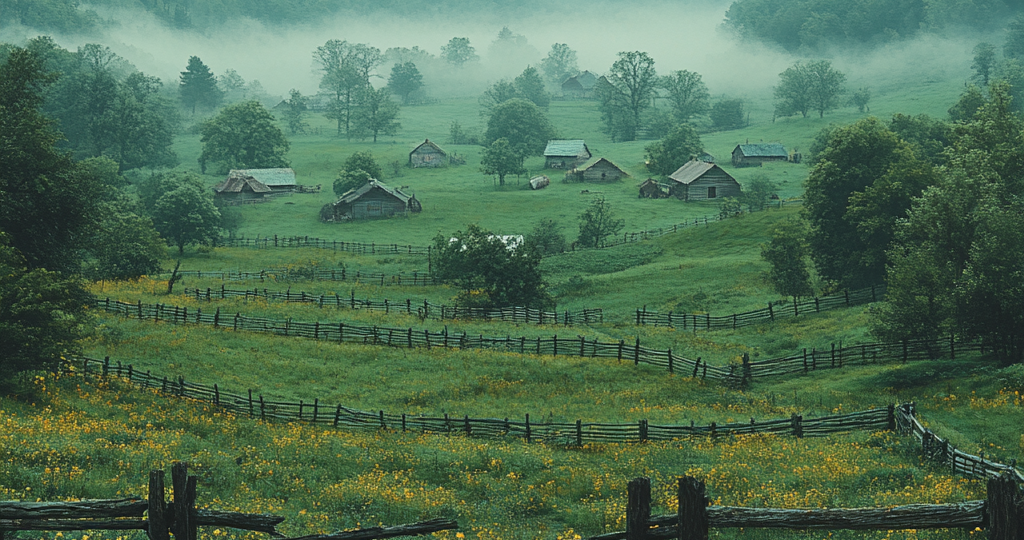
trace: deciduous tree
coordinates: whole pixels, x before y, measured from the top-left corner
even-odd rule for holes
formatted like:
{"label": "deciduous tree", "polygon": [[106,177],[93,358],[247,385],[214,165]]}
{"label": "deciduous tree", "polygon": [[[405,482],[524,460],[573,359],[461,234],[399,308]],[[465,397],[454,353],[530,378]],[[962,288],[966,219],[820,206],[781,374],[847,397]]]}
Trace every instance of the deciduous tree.
{"label": "deciduous tree", "polygon": [[379,135],[394,135],[402,125],[397,120],[399,112],[399,105],[391,99],[391,91],[387,86],[376,90],[369,86],[362,89],[357,96],[357,104],[353,120],[356,133],[360,135],[371,135],[374,143],[376,143]]}
{"label": "deciduous tree", "polygon": [[992,44],[985,42],[981,42],[973,50],[974,57],[971,67],[975,72],[974,79],[978,81],[984,86],[988,86],[990,78],[996,66],[996,49]]}
{"label": "deciduous tree", "polygon": [[303,118],[303,114],[307,109],[308,98],[302,95],[301,92],[295,89],[291,89],[289,98],[285,104],[284,115],[289,127],[291,134],[305,133],[308,127],[308,123]]}
{"label": "deciduous tree", "polygon": [[505,137],[493,141],[490,146],[484,150],[481,162],[481,173],[492,175],[498,175],[499,185],[504,185],[506,176],[510,174],[520,175],[527,172],[523,164],[524,156],[520,151],[513,147]]}
{"label": "deciduous tree", "polygon": [[562,43],[554,43],[548,54],[541,62],[541,67],[549,82],[555,85],[560,85],[569,78],[579,73],[577,53],[566,44]]}
{"label": "deciduous tree", "polygon": [[576,245],[594,248],[603,247],[607,239],[617,234],[624,226],[624,219],[616,219],[610,204],[606,202],[602,196],[593,200],[591,204],[579,217],[579,234]]}
{"label": "deciduous tree", "polygon": [[540,108],[547,108],[551,100],[551,96],[546,90],[543,82],[536,68],[528,66],[520,75],[516,77],[513,83],[519,97],[526,99],[532,102]]}
{"label": "deciduous tree", "polygon": [[685,70],[671,72],[671,75],[660,77],[659,86],[668,92],[668,97],[672,105],[673,114],[678,122],[687,122],[695,116],[706,114],[709,109],[710,95],[704,83],[700,74]]}
{"label": "deciduous tree", "polygon": [[641,113],[651,105],[658,81],[653,59],[646,52],[636,51],[618,53],[618,60],[613,63],[608,76],[604,77],[595,89],[599,99],[603,119],[606,125],[606,131],[610,133],[614,140],[635,140],[637,133],[641,126]]}
{"label": "deciduous tree", "polygon": [[775,88],[776,105],[775,110],[776,116],[790,116],[798,112],[805,118],[810,110],[817,110],[822,118],[825,112],[835,109],[839,104],[839,97],[844,91],[845,75],[834,69],[829,61],[822,60],[805,63],[798,62],[780,74],[780,83]]}
{"label": "deciduous tree", "polygon": [[507,139],[512,148],[523,156],[536,155],[541,155],[548,141],[555,138],[555,130],[547,118],[539,108],[531,102],[520,98],[513,98],[494,107],[487,124],[487,128],[484,137],[484,143],[490,145],[500,138]]}
{"label": "deciduous tree", "polygon": [[343,40],[330,40],[315,50],[313,56],[318,69],[322,73],[320,89],[333,95],[333,99],[330,103],[325,114],[329,118],[337,121],[338,134],[349,134],[352,114],[358,93],[369,84],[369,78],[372,72],[384,60],[379,49],[363,44],[351,44]]}
{"label": "deciduous tree", "polygon": [[463,304],[492,307],[521,306],[542,309],[550,306],[550,301],[539,267],[541,254],[532,243],[523,241],[521,237],[509,237],[503,238],[475,225],[469,225],[466,231],[458,231],[450,235],[437,235],[433,241],[434,263],[434,276],[445,282],[454,284],[463,290],[458,299]]}
{"label": "deciduous tree", "polygon": [[471,46],[468,38],[462,37],[452,37],[447,44],[441,47],[441,58],[450,64],[457,67],[461,67],[468,62],[474,61],[479,58],[475,52],[475,48]]}
{"label": "deciduous tree", "polygon": [[661,140],[651,144],[645,148],[645,157],[648,170],[652,173],[667,176],[692,159],[700,156],[704,151],[701,140],[695,129],[688,124],[679,124]]}
{"label": "deciduous tree", "polygon": [[808,248],[805,240],[806,224],[799,221],[791,220],[778,223],[769,231],[770,241],[761,245],[761,258],[771,266],[765,276],[766,280],[780,295],[792,297],[795,304],[799,296],[811,295],[813,291],[810,282],[810,275],[807,265]]}
{"label": "deciduous tree", "polygon": [[204,184],[201,178],[193,173],[184,173],[167,176],[161,183],[162,195],[157,199],[153,211],[153,219],[156,229],[169,245],[176,246],[180,255],[184,252],[184,247],[192,244],[212,245],[220,235],[220,214],[213,202],[212,193]]}
{"label": "deciduous tree", "polygon": [[265,168],[288,167],[288,162],[285,157],[290,145],[270,112],[258,101],[249,101],[225,107],[217,116],[203,124],[201,141],[204,147],[198,161],[204,174],[208,165],[212,163],[218,164],[218,172],[226,173],[230,169]]}
{"label": "deciduous tree", "polygon": [[415,63],[411,62],[397,63],[393,66],[388,81],[388,87],[393,93],[402,97],[403,103],[408,104],[410,95],[418,91],[423,85],[423,76],[419,71]]}
{"label": "deciduous tree", "polygon": [[744,112],[743,99],[722,99],[712,106],[710,115],[713,127],[721,130],[736,129],[744,126],[746,121]]}

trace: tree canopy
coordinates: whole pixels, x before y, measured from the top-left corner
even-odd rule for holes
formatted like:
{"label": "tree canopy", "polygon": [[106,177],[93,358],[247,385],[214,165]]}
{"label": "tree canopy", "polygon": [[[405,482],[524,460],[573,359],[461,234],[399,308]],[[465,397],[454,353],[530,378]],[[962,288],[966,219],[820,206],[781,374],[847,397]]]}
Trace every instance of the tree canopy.
{"label": "tree canopy", "polygon": [[256,101],[249,101],[225,107],[217,116],[203,124],[201,140],[204,148],[198,160],[204,174],[209,164],[216,164],[218,172],[225,173],[230,169],[265,168],[289,167],[288,161],[285,156],[289,148],[289,144],[283,133],[277,125],[275,119],[263,105]]}
{"label": "tree canopy", "polygon": [[186,70],[180,73],[179,86],[179,92],[183,105],[191,110],[192,114],[195,114],[197,107],[212,109],[219,105],[223,98],[223,93],[218,86],[216,78],[209,67],[205,65],[199,57],[191,56],[188,60]]}
{"label": "tree canopy", "polygon": [[447,44],[441,47],[441,58],[453,66],[460,67],[464,65],[468,62],[478,60],[478,56],[475,52],[475,48],[471,46],[468,38],[464,37],[452,37]]}
{"label": "tree canopy", "polygon": [[451,283],[461,288],[459,303],[463,305],[494,307],[520,306],[541,309],[549,307],[551,303],[539,268],[541,257],[539,250],[530,242],[522,241],[522,237],[501,237],[475,225],[468,225],[466,232],[458,231],[449,235],[438,234],[433,241],[434,262],[434,276],[446,283]]}
{"label": "tree canopy", "polygon": [[642,124],[641,115],[651,104],[658,82],[653,60],[647,53],[639,51],[618,52],[618,58],[611,67],[609,75],[601,78],[595,88],[606,131],[614,140],[627,141],[635,140]]}
{"label": "tree canopy", "polygon": [[674,128],[661,140],[651,144],[645,148],[645,158],[648,170],[652,173],[667,176],[692,159],[700,156],[704,151],[700,137],[694,128],[688,124],[679,124]]}
{"label": "tree canopy", "polygon": [[177,246],[179,254],[184,252],[184,247],[188,245],[212,245],[220,236],[220,213],[213,203],[212,194],[206,187],[202,179],[193,173],[180,173],[166,176],[160,181],[160,189],[162,193],[157,199],[153,208],[153,220],[157,230],[169,245]]}
{"label": "tree canopy", "polygon": [[400,106],[391,99],[391,91],[387,86],[376,90],[369,86],[365,86],[357,96],[357,104],[353,118],[355,134],[362,136],[367,135],[372,136],[372,140],[376,144],[379,135],[395,135],[402,125],[397,120]]}
{"label": "tree canopy", "polygon": [[673,72],[659,79],[659,86],[668,92],[668,97],[672,105],[673,114],[678,122],[689,122],[693,117],[705,114],[709,111],[710,94],[700,74],[684,70]]}
{"label": "tree canopy", "polygon": [[379,49],[365,44],[353,44],[343,40],[328,40],[324,45],[317,48],[313,54],[315,65],[322,75],[319,86],[322,91],[332,94],[333,98],[328,106],[324,116],[336,120],[338,135],[350,134],[352,117],[359,92],[370,85],[369,79],[374,70],[383,62],[383,57]]}
{"label": "tree canopy", "polygon": [[579,215],[579,233],[576,244],[582,247],[598,248],[604,246],[607,239],[617,234],[624,226],[624,220],[616,218],[610,204],[602,197],[598,197]]}
{"label": "tree canopy", "polygon": [[569,78],[579,73],[578,63],[576,51],[570,48],[567,44],[561,43],[553,43],[548,55],[541,61],[541,68],[550,83],[555,85],[559,85]]}
{"label": "tree canopy", "polygon": [[799,113],[805,118],[810,110],[819,111],[819,117],[839,106],[839,97],[844,91],[845,75],[832,67],[829,61],[822,60],[805,63],[798,62],[780,74],[780,83],[774,90],[776,102],[775,109],[776,116],[784,117]]}
{"label": "tree canopy", "polygon": [[408,62],[394,64],[388,80],[388,86],[394,94],[401,96],[404,103],[408,104],[409,100],[409,96],[418,91],[423,85],[423,77],[415,63],[410,61]]}
{"label": "tree canopy", "polygon": [[502,137],[494,141],[489,147],[484,150],[481,161],[481,173],[492,175],[498,175],[499,185],[504,185],[506,176],[510,174],[520,175],[526,173],[526,169],[523,165],[524,156],[512,146],[506,138]]}
{"label": "tree canopy", "polygon": [[535,155],[541,155],[548,141],[555,138],[555,131],[549,120],[537,106],[531,102],[520,98],[513,98],[494,107],[488,120],[484,138],[484,144],[491,145],[498,139],[503,138],[507,139],[512,148],[522,156]]}

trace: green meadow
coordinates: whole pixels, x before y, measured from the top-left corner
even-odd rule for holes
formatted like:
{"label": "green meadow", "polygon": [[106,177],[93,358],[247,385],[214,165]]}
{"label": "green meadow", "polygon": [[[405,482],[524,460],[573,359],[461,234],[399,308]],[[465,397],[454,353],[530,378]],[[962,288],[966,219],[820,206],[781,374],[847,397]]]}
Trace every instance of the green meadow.
{"label": "green meadow", "polygon": [[[447,539],[575,539],[624,529],[625,485],[632,477],[651,476],[655,487],[655,513],[675,512],[672,479],[686,473],[706,479],[711,499],[720,504],[772,507],[843,507],[956,502],[984,497],[985,483],[951,475],[945,465],[926,460],[911,437],[884,432],[797,439],[787,436],[699,438],[646,444],[540,445],[519,440],[379,431],[356,432],[301,424],[263,423],[125,385],[73,375],[40,377],[20,395],[0,399],[0,499],[104,498],[143,494],[148,471],[185,458],[199,471],[199,502],[215,508],[277,513],[288,518],[280,529],[290,536],[443,517],[458,519],[461,529],[435,535]],[[297,194],[242,208],[244,237],[307,236],[335,240],[422,245],[474,223],[500,234],[527,234],[541,219],[554,218],[570,241],[576,236],[578,216],[597,195],[605,198],[630,232],[699,221],[699,225],[637,243],[547,256],[540,265],[558,309],[602,308],[603,323],[573,327],[472,320],[441,321],[398,313],[384,313],[263,300],[203,300],[182,294],[184,289],[250,289],[418,303],[452,303],[458,291],[448,286],[401,286],[368,282],[247,280],[187,276],[167,295],[166,274],[134,282],[90,284],[96,297],[274,318],[517,337],[582,337],[635,342],[726,367],[747,353],[755,360],[795,354],[803,349],[872,341],[873,306],[855,306],[732,330],[696,331],[634,325],[635,310],[724,315],[787,303],[764,282],[760,248],[774,222],[799,218],[798,203],[718,221],[716,204],[638,199],[636,186],[649,176],[643,166],[645,141],[613,143],[603,132],[593,101],[555,101],[546,112],[562,138],[584,138],[595,156],[609,158],[632,176],[614,184],[562,183],[562,171],[544,170],[541,157],[526,160],[530,173],[551,175],[550,187],[531,192],[524,177],[501,187],[479,171],[480,146],[445,144],[451,121],[479,134],[485,123],[474,98],[402,108],[400,134],[374,143],[335,137],[332,123],[315,113],[306,119],[319,134],[290,136],[289,158],[301,184],[324,186],[320,194]],[[701,424],[833,414],[914,401],[928,427],[963,450],[1004,462],[1024,460],[1024,370],[984,356],[851,367],[762,380],[739,389],[624,360],[542,356],[491,350],[408,349],[333,343],[196,326],[128,320],[97,312],[96,327],[84,345],[86,355],[134,365],[134,369],[285,401],[304,401],[395,413],[573,421]],[[777,183],[783,199],[800,199],[806,164],[777,163],[760,168],[734,169],[728,159],[734,146],[745,141],[777,141],[804,152],[820,128],[866,116],[849,107],[819,117],[770,119],[770,99],[750,99],[751,125],[743,129],[701,134],[705,147],[743,185],[762,172]],[[238,248],[186,249],[181,269],[209,271],[316,268],[404,275],[429,271],[426,256],[353,254],[313,248]],[[423,213],[395,219],[335,224],[318,222],[319,207],[334,200],[330,185],[349,154],[373,151],[390,185],[409,187],[423,203]],[[961,91],[960,78],[937,81],[892,81],[875,88],[871,110],[883,120],[896,112],[942,116]],[[971,538],[983,533],[952,529],[935,531],[829,532],[744,530],[712,531],[714,538]],[[466,160],[466,165],[430,170],[404,168],[408,152],[427,137]],[[197,169],[198,135],[180,135],[175,146],[185,169]],[[256,539],[260,535],[222,529],[201,531],[200,536]],[[15,538],[88,538],[80,534],[18,533]],[[88,539],[141,539],[143,535],[91,532]],[[222,177],[205,175],[211,187]]]}

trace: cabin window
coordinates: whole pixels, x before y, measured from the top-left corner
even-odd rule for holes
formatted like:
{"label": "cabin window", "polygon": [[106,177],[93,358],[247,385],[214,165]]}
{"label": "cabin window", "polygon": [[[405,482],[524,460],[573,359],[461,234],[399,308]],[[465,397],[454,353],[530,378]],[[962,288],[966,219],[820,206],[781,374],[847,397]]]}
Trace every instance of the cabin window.
{"label": "cabin window", "polygon": [[717,189],[715,186],[711,186],[707,188],[707,198],[712,199],[712,198],[716,198],[717,194],[717,192],[716,194]]}

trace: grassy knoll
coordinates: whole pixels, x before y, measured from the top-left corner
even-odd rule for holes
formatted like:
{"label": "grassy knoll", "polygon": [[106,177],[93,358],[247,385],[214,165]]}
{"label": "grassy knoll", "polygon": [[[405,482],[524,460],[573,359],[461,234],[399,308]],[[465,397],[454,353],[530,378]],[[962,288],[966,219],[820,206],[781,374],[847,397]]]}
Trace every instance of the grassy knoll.
{"label": "grassy knoll", "polygon": [[[0,472],[0,498],[110,497],[143,493],[148,471],[182,458],[192,460],[200,479],[199,500],[217,508],[272,512],[287,516],[283,531],[295,535],[363,525],[392,524],[440,516],[458,518],[464,536],[484,539],[567,538],[624,528],[625,482],[640,474],[651,476],[655,487],[655,513],[674,509],[671,481],[676,474],[695,474],[707,479],[711,497],[719,504],[792,507],[884,505],[913,502],[950,502],[983,497],[982,484],[948,476],[917,461],[916,452],[901,437],[882,433],[799,440],[783,437],[745,437],[635,445],[593,445],[580,449],[468,438],[383,432],[357,433],[294,425],[262,424],[143,392],[73,379],[39,379],[23,400],[0,400],[0,445],[6,466]],[[917,538],[916,533],[867,535],[839,532],[834,538]],[[783,538],[785,533],[727,531],[721,537]],[[929,532],[929,538],[965,538],[965,531]],[[206,535],[252,538],[228,530],[204,531]],[[91,538],[115,538],[113,534],[94,533]],[[438,535],[455,539],[455,532]]]}

